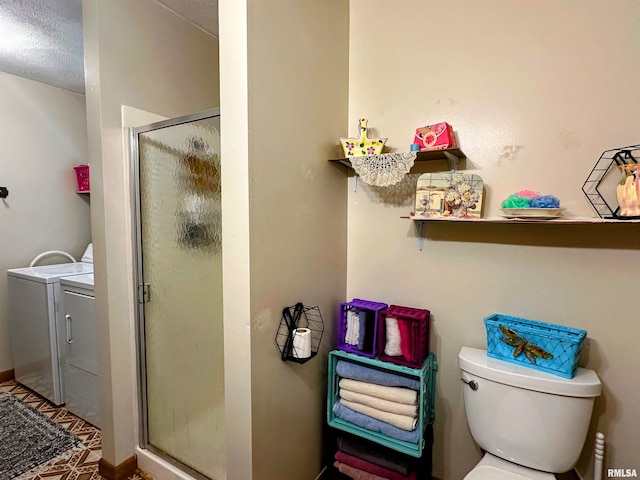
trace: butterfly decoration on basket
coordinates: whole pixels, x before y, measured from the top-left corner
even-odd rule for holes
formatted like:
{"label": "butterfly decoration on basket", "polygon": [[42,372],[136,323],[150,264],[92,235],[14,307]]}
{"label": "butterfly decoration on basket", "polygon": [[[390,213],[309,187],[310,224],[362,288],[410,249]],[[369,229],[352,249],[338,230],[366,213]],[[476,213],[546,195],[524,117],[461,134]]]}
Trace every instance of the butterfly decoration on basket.
{"label": "butterfly decoration on basket", "polygon": [[536,358],[549,359],[553,359],[553,355],[536,345],[529,342],[520,336],[514,331],[504,325],[500,324],[499,327],[504,336],[501,339],[501,341],[515,348],[513,355],[514,357],[518,357],[521,353],[524,353],[528,360],[534,365],[536,365]]}

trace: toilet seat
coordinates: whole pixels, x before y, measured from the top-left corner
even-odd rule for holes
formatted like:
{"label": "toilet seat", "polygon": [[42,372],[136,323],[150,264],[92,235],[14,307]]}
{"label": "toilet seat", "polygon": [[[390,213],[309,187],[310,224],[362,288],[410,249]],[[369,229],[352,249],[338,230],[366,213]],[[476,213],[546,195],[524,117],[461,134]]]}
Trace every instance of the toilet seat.
{"label": "toilet seat", "polygon": [[526,477],[519,474],[487,465],[483,465],[475,467],[466,477],[465,475],[464,480],[530,480],[530,477]]}
{"label": "toilet seat", "polygon": [[489,453],[485,454],[478,464],[464,478],[464,480],[554,480],[556,476],[551,473],[530,469],[507,461]]}

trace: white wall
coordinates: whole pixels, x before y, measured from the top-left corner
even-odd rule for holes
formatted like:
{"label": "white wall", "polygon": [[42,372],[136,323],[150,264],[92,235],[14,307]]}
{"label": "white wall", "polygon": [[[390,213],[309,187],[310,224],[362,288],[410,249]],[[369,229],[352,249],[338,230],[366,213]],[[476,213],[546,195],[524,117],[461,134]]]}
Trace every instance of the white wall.
{"label": "white wall", "polygon": [[137,439],[137,410],[134,332],[132,245],[128,170],[129,166],[123,141],[122,104],[167,117],[174,117],[204,110],[218,105],[218,65],[217,40],[152,0],[100,2],[96,0],[83,0],[83,6],[89,146],[94,175],[92,211],[92,227],[95,254],[96,308],[99,336],[101,403],[103,418],[103,459],[116,466],[133,455]]}
{"label": "white wall", "polygon": [[[86,131],[85,102],[84,96],[58,88],[0,72],[0,143],[2,150],[0,157],[0,185],[9,188],[9,197],[0,200],[0,296],[0,373],[13,369],[7,313],[7,287],[5,270],[9,268],[26,267],[36,255],[49,250],[64,250],[79,260],[91,239],[89,196],[76,194],[77,184],[73,166],[88,163]],[[51,257],[42,263],[63,263],[69,261],[63,257]]]}
{"label": "white wall", "polygon": [[227,420],[225,426],[227,449],[227,478],[251,478],[253,469],[252,450],[251,386],[252,382],[251,361],[250,253],[249,208],[248,108],[247,1],[224,1],[219,3],[220,55],[220,86],[221,121],[221,162],[223,265],[223,310],[225,381],[225,406]]}
{"label": "white wall", "polygon": [[[485,215],[500,215],[500,200],[524,187],[559,196],[568,216],[595,216],[580,187],[604,149],[639,143],[637,121],[640,103],[636,88],[640,62],[636,47],[640,41],[640,9],[634,0],[529,0],[517,2],[505,0],[435,2],[430,0],[351,0],[349,130],[355,135],[358,118],[365,117],[394,150],[407,151],[416,127],[441,121],[452,124],[467,158],[467,170],[483,177],[487,190]],[[416,176],[389,190],[361,185],[357,192],[349,188],[348,253],[348,296],[431,309],[433,316],[431,347],[439,357],[433,475],[445,480],[462,478],[481,457],[466,425],[457,358],[461,346],[486,347],[483,317],[496,312],[583,328],[590,333],[579,365],[595,369],[603,382],[603,394],[596,402],[592,425],[578,468],[587,479],[591,472],[594,433],[601,430],[607,437],[606,468],[638,468],[637,451],[640,393],[632,380],[640,368],[640,357],[634,344],[640,335],[640,325],[633,299],[640,279],[640,228],[636,225],[593,226],[428,224],[424,251],[419,251],[414,226],[400,216],[411,212]],[[422,171],[440,171],[448,167],[438,162]]]}

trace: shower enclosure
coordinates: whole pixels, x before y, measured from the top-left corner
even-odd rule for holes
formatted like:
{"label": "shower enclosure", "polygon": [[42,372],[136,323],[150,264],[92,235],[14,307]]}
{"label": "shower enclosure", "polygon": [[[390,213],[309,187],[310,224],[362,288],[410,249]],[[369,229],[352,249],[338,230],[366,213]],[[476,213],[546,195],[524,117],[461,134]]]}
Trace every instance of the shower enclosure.
{"label": "shower enclosure", "polygon": [[225,457],[222,298],[220,154],[220,111],[216,109],[197,114],[169,120],[131,130],[133,196],[135,204],[133,213],[137,262],[135,282],[138,287],[138,337],[140,396],[141,446],[176,465],[193,476],[218,480],[226,478]]}

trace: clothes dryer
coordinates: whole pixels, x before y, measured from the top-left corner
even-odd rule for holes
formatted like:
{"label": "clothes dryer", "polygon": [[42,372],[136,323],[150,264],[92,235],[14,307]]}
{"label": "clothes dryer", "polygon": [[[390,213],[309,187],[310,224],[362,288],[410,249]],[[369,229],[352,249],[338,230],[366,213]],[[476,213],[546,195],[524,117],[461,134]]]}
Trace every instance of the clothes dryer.
{"label": "clothes dryer", "polygon": [[95,313],[94,274],[86,274],[60,278],[60,286],[62,294],[62,314],[63,322],[58,322],[58,332],[59,362],[64,398],[67,410],[99,428],[101,427],[99,398],[98,375],[98,346]]}

